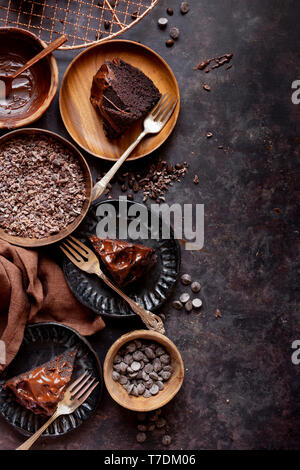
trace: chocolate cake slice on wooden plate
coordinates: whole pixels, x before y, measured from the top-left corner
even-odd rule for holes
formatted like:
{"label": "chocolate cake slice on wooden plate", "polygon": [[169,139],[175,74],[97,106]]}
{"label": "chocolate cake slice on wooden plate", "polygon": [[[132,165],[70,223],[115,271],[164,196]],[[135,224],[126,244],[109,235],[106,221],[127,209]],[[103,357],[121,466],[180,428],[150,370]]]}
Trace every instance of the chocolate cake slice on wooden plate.
{"label": "chocolate cake slice on wooden plate", "polygon": [[45,363],[29,371],[19,375],[7,381],[4,385],[3,389],[9,390],[13,392],[17,401],[23,406],[36,414],[46,415],[51,416],[55,411],[58,403],[63,397],[66,386],[71,380],[77,349],[73,348]]}
{"label": "chocolate cake slice on wooden plate", "polygon": [[146,116],[161,98],[161,94],[150,78],[145,75],[142,71],[119,58],[115,58],[111,61],[106,61],[100,68],[94,77],[91,90],[91,102],[95,108],[102,114],[104,130],[108,139],[112,140],[117,138],[121,135],[135,122],[141,118]]}
{"label": "chocolate cake slice on wooden plate", "polygon": [[156,263],[157,257],[155,250],[143,245],[138,245],[121,240],[101,239],[95,236],[90,236],[90,240],[108,272],[110,273],[112,278],[116,281],[119,286],[125,286],[140,278],[144,274]]}

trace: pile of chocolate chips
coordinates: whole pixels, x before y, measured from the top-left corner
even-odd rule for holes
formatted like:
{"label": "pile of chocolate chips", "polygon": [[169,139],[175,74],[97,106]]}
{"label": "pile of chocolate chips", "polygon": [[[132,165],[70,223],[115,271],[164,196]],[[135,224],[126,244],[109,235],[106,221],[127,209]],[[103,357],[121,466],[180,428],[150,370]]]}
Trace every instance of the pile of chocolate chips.
{"label": "pile of chocolate chips", "polygon": [[[122,173],[118,173],[112,181],[113,185],[117,181],[121,187],[121,191],[127,194],[127,198],[130,200],[134,200],[134,194],[141,192],[143,193],[143,200],[144,202],[151,199],[159,203],[165,202],[164,194],[169,188],[173,186],[175,182],[180,182],[187,172],[188,166],[188,162],[176,163],[175,165],[169,164],[164,160],[160,160],[155,164],[153,163],[148,170],[140,173],[126,172]],[[112,189],[112,185],[109,184],[104,194],[108,195],[108,198],[111,198],[110,193]],[[106,173],[102,173],[97,179],[101,179]]]}
{"label": "pile of chocolate chips", "polygon": [[166,418],[162,416],[162,409],[160,408],[155,411],[147,413],[143,412],[139,412],[137,415],[138,424],[137,427],[138,434],[137,432],[136,438],[137,442],[141,443],[145,442],[150,434],[158,434],[161,439],[162,444],[166,446],[170,445],[172,442],[172,438],[170,435],[170,427],[168,423]]}
{"label": "pile of chocolate chips", "polygon": [[146,399],[157,394],[164,389],[164,382],[169,380],[173,372],[173,368],[170,364],[170,357],[163,346],[155,342],[151,342],[144,340],[134,340],[120,349],[114,360],[112,376],[113,380],[119,382],[130,395],[137,396],[143,395]]}

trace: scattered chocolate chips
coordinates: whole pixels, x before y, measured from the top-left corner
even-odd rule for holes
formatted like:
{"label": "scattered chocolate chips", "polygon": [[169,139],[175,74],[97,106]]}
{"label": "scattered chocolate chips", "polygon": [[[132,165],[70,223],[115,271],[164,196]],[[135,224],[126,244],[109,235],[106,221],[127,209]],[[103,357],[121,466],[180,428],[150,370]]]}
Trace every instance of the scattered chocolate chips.
{"label": "scattered chocolate chips", "polygon": [[198,309],[202,306],[202,302],[201,299],[197,298],[196,298],[192,300],[192,307],[196,309]]}
{"label": "scattered chocolate chips", "polygon": [[142,443],[146,441],[147,437],[148,436],[144,433],[146,432],[139,432],[136,437],[137,442]]}
{"label": "scattered chocolate chips", "polygon": [[162,444],[167,446],[171,444],[172,442],[172,440],[171,436],[167,435],[164,435],[162,439]]}
{"label": "scattered chocolate chips", "polygon": [[[142,171],[142,174],[135,174],[130,172],[126,172],[122,174],[118,174],[115,179],[121,187],[123,187],[122,191],[126,192],[127,189],[133,190],[134,193],[143,192],[143,202],[147,201],[149,198],[156,201],[159,204],[165,201],[164,193],[168,191],[169,187],[174,185],[174,183],[179,182],[184,178],[189,166],[186,162],[182,163],[176,163],[174,166],[169,164],[164,160],[160,160],[156,163],[153,163],[147,168]],[[105,173],[100,173],[98,180],[105,176]],[[107,187],[108,191],[107,194],[112,190],[111,185]],[[131,192],[131,196],[127,195],[128,199],[133,200],[133,196]],[[107,198],[111,198],[110,194]]]}
{"label": "scattered chocolate chips", "polygon": [[168,47],[172,47],[174,44],[174,40],[172,39],[168,39],[166,42],[166,46]]}
{"label": "scattered chocolate chips", "polygon": [[187,312],[191,312],[193,309],[193,304],[191,300],[188,300],[185,305],[185,309]]}
{"label": "scattered chocolate chips", "polygon": [[191,288],[192,292],[197,293],[200,291],[201,287],[200,283],[196,281],[195,281],[191,284]]}
{"label": "scattered chocolate chips", "polygon": [[136,340],[129,343],[122,348],[115,357],[114,362],[112,376],[113,380],[119,382],[129,394],[137,397],[142,395],[146,398],[157,395],[159,391],[164,389],[164,384],[171,376],[173,372],[173,368],[170,364],[170,357],[165,348],[157,343],[141,340]]}
{"label": "scattered chocolate chips", "polygon": [[158,25],[160,29],[165,29],[168,23],[168,19],[164,17],[162,17],[158,19]]}
{"label": "scattered chocolate chips", "polygon": [[173,27],[170,29],[170,33],[169,33],[171,38],[175,40],[178,39],[180,32],[178,28],[177,27]]}
{"label": "scattered chocolate chips", "polygon": [[190,295],[187,293],[183,293],[182,295],[181,293],[180,299],[179,299],[182,304],[184,304],[190,300]]}
{"label": "scattered chocolate chips", "polygon": [[183,274],[181,277],[181,282],[183,285],[187,285],[191,284],[192,280],[191,276],[188,274]]}
{"label": "scattered chocolate chips", "polygon": [[180,8],[181,13],[184,14],[188,13],[190,9],[190,6],[188,2],[182,2]]}
{"label": "scattered chocolate chips", "polygon": [[0,148],[0,226],[8,235],[37,239],[41,239],[60,232],[75,220],[81,213],[86,196],[84,177],[80,164],[72,152],[59,141],[51,137],[40,134],[27,135],[6,141]]}
{"label": "scattered chocolate chips", "polygon": [[177,300],[173,302],[172,305],[176,310],[180,310],[183,306],[181,302]]}

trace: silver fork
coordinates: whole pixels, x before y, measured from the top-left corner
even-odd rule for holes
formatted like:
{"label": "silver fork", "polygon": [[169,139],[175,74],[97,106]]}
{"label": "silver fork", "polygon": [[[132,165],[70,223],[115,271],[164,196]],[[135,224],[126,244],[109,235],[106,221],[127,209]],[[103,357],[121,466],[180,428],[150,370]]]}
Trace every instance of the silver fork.
{"label": "silver fork", "polygon": [[19,447],[15,450],[28,450],[33,444],[37,440],[53,421],[57,419],[59,416],[73,413],[76,409],[84,403],[99,383],[100,382],[95,382],[95,378],[92,378],[92,375],[87,375],[87,371],[86,371],[66,389],[63,399],[58,403],[56,410],[50,419],[37,431]]}
{"label": "silver fork", "polygon": [[178,100],[167,93],[165,93],[144,121],[144,129],[142,132],[117,161],[101,180],[95,184],[92,194],[92,201],[93,201],[99,198],[115,174],[131,153],[145,136],[148,134],[155,134],[160,132],[169,120],[177,104]]}
{"label": "silver fork", "polygon": [[95,274],[105,282],[110,287],[116,292],[129,304],[131,308],[142,320],[148,329],[152,329],[164,335],[165,331],[161,318],[150,311],[146,310],[139,304],[129,297],[110,281],[106,275],[101,270],[99,261],[94,252],[80,241],[71,235],[69,238],[64,240],[60,248],[69,259],[80,269],[90,274]]}

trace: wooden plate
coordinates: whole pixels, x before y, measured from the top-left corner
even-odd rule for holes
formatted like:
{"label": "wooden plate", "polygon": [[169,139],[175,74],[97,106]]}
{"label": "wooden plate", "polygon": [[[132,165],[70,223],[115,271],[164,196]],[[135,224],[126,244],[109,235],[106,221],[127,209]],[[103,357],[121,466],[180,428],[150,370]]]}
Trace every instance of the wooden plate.
{"label": "wooden plate", "polygon": [[179,88],[175,77],[170,67],[159,55],[147,47],[135,42],[123,40],[114,40],[95,45],[84,51],[75,58],[66,71],[62,83],[60,93],[60,110],[63,121],[70,135],[83,149],[97,157],[108,160],[117,160],[136,138],[142,130],[142,122],[138,122],[134,125],[123,135],[115,141],[109,141],[104,134],[101,116],[93,107],[90,101],[90,94],[93,77],[104,61],[118,57],[142,70],[154,83],[162,94],[168,92],[178,98],[178,103],[173,114],[165,127],[159,134],[146,137],[132,153],[128,160],[141,158],[157,149],[170,135],[176,123],[180,108],[180,99]]}
{"label": "wooden plate", "polygon": [[26,326],[23,342],[17,355],[1,376],[0,383],[0,414],[16,429],[24,435],[34,434],[48,418],[36,414],[17,403],[13,395],[2,389],[3,383],[8,379],[40,365],[71,348],[77,347],[78,351],[71,380],[73,381],[86,370],[96,378],[100,385],[96,387],[86,402],[70,415],[61,416],[47,428],[43,435],[51,437],[60,436],[78,427],[92,416],[98,407],[103,388],[103,377],[102,368],[97,354],[86,339],[71,327],[55,322],[45,322]]}
{"label": "wooden plate", "polygon": [[[182,385],[184,377],[184,367],[181,355],[174,343],[167,337],[155,331],[143,330],[136,330],[120,337],[110,348],[106,356],[104,364],[104,379],[107,390],[113,399],[120,405],[126,408],[134,411],[147,412],[157,409],[167,404],[178,392]],[[153,341],[162,345],[171,357],[171,364],[174,370],[171,377],[165,384],[165,388],[156,395],[148,398],[142,396],[136,397],[127,393],[123,386],[113,380],[112,375],[114,358],[119,350],[127,343],[136,339],[141,339]]]}

